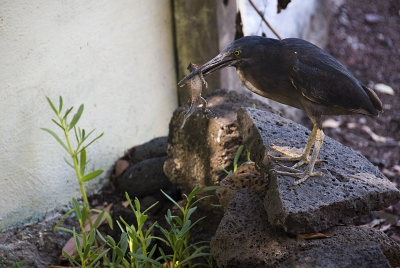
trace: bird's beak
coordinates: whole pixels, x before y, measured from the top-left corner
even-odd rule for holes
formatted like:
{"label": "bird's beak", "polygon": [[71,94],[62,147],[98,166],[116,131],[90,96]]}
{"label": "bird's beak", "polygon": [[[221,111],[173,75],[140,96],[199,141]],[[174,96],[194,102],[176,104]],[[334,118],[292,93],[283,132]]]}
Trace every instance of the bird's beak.
{"label": "bird's beak", "polygon": [[202,73],[204,77],[205,76],[214,72],[220,69],[231,66],[238,61],[237,60],[237,59],[227,55],[220,54],[215,57],[197,69],[192,72],[184,78],[178,83],[178,86],[183,86],[188,80],[197,75],[201,72]]}

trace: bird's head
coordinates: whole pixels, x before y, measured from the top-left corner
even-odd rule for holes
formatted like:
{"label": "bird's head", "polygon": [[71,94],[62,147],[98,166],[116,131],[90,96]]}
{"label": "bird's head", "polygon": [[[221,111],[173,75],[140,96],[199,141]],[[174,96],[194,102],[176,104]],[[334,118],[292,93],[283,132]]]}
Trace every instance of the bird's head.
{"label": "bird's head", "polygon": [[258,52],[265,48],[266,42],[270,42],[271,39],[258,36],[247,36],[236,40],[231,43],[225,48],[215,57],[203,65],[180,81],[178,85],[180,86],[184,85],[186,81],[190,79],[201,72],[204,76],[212,73],[220,69],[227,67],[238,67],[241,63],[254,57],[260,56]]}

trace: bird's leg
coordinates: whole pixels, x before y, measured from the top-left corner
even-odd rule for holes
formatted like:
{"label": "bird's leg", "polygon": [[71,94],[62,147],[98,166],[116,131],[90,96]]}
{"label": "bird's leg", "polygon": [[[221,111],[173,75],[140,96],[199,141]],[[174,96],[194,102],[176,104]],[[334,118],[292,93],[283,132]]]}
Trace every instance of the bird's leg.
{"label": "bird's leg", "polygon": [[316,162],[321,148],[323,143],[324,137],[325,136],[322,129],[321,128],[317,128],[315,138],[315,144],[313,152],[309,163],[306,168],[304,172],[300,172],[297,170],[291,170],[294,168],[288,168],[289,172],[285,172],[277,171],[275,172],[279,175],[290,176],[301,179],[294,183],[294,185],[297,185],[306,181],[309,177],[318,176],[322,176],[322,172],[314,172],[314,166]]}
{"label": "bird's leg", "polygon": [[300,161],[294,165],[291,169],[293,169],[290,171],[294,172],[295,168],[302,166],[303,164],[307,164],[309,162],[308,159],[312,146],[317,134],[317,127],[314,125],[311,133],[307,142],[306,146],[303,151],[301,155],[288,152],[279,147],[275,145],[272,145],[271,148],[280,153],[286,155],[286,157],[277,157],[271,156],[272,160],[279,161],[289,162],[292,161]]}

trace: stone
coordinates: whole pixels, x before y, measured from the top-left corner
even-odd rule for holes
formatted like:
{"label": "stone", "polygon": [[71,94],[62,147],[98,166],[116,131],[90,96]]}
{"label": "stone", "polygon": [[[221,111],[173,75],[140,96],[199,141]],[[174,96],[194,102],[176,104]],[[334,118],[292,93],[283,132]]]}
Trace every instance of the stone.
{"label": "stone", "polygon": [[323,177],[312,177],[302,184],[294,186],[294,178],[286,176],[277,176],[273,169],[278,169],[277,162],[272,162],[268,154],[278,155],[278,153],[271,149],[269,145],[286,146],[304,148],[310,133],[308,129],[291,121],[270,113],[249,108],[243,108],[238,113],[238,120],[239,130],[243,138],[243,143],[251,153],[251,158],[256,164],[261,173],[268,177],[269,182],[268,189],[264,202],[265,209],[268,213],[268,220],[270,224],[283,228],[287,233],[296,234],[318,232],[341,224],[352,224],[372,211],[382,209],[400,200],[400,192],[382,173],[365,158],[351,149],[326,136],[319,156],[322,165],[316,165],[315,169],[322,172]]}
{"label": "stone", "polygon": [[237,189],[248,188],[254,189],[258,191],[266,191],[266,184],[264,180],[260,177],[260,173],[255,169],[255,162],[247,162],[240,166],[237,171],[230,174],[223,179],[220,183],[220,187],[216,191],[220,204],[225,212],[227,209],[228,203],[231,198]]}
{"label": "stone", "polygon": [[132,147],[126,154],[126,158],[128,158],[132,163],[136,163],[142,161],[142,160],[157,157],[166,156],[167,154],[167,147],[168,137],[165,136],[161,137],[155,138],[141,145]]}
{"label": "stone", "polygon": [[135,146],[128,150],[125,155],[118,160],[115,165],[114,172],[111,176],[110,182],[114,188],[123,193],[127,192],[131,198],[144,196],[155,193],[159,193],[159,189],[165,189],[172,186],[165,174],[164,175],[163,167],[167,154],[167,136],[155,138],[143,144]]}
{"label": "stone", "polygon": [[117,187],[118,191],[123,193],[127,192],[132,200],[135,197],[140,197],[158,192],[162,189],[168,188],[171,184],[169,180],[164,173],[163,168],[164,163],[166,159],[166,155],[162,157],[158,157],[147,159],[132,165],[119,177]]}
{"label": "stone", "polygon": [[[209,119],[203,116],[200,107],[188,118],[183,129],[180,129],[183,118],[184,110],[181,106],[174,113],[170,122],[168,142],[168,156],[164,165],[164,172],[172,183],[184,194],[189,194],[197,184],[202,188],[208,186],[218,185],[221,180],[225,178],[227,174],[223,169],[232,170],[234,157],[241,143],[241,138],[237,128],[236,115],[240,107],[249,107],[255,104],[258,108],[273,112],[275,111],[259,101],[250,98],[232,91],[222,90],[216,90],[207,97],[208,107],[213,114]],[[193,216],[193,222],[199,217],[207,217],[200,224],[195,225],[191,233],[191,238],[194,242],[210,240],[214,234],[223,215],[222,209],[214,205],[219,203],[217,197],[205,199],[197,204],[197,209]],[[200,190],[195,198],[214,194],[211,192]],[[239,160],[239,164],[246,161],[245,152]]]}
{"label": "stone", "polygon": [[214,253],[215,260],[220,268],[227,267],[358,267],[388,267],[400,265],[400,246],[381,232],[374,229],[365,227],[343,226],[334,227],[326,231],[327,234],[333,234],[332,238],[304,240],[288,234],[281,228],[271,225],[268,220],[268,215],[263,206],[263,200],[266,193],[249,188],[237,189],[230,200],[225,214],[211,242],[211,248]]}
{"label": "stone", "polygon": [[365,21],[370,24],[375,24],[381,21],[383,21],[384,17],[374,13],[367,13],[369,14],[365,14]]}
{"label": "stone", "polygon": [[231,91],[221,90],[216,90],[207,98],[208,106],[212,113],[212,117],[208,119],[201,114],[201,108],[196,109],[192,116],[188,118],[183,129],[180,129],[184,111],[182,107],[178,108],[175,112],[170,122],[167,151],[168,155],[164,165],[164,169],[165,173],[172,183],[180,190],[185,193],[190,193],[194,187],[198,184],[202,187],[216,185],[227,175],[222,168],[229,170],[232,169],[233,160],[238,148],[241,144],[241,138],[237,128],[236,115],[238,110],[242,107],[250,107],[255,104],[258,108],[271,112],[275,112],[273,109],[259,101]]}

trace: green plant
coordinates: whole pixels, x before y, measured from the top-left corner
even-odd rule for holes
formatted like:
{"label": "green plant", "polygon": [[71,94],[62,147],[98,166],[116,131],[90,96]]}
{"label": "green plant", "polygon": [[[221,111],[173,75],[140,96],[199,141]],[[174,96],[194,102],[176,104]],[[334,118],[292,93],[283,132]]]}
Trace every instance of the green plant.
{"label": "green plant", "polygon": [[127,268],[132,267],[130,263],[125,257],[128,247],[128,236],[126,232],[122,232],[121,237],[119,243],[116,243],[114,239],[110,236],[108,234],[105,238],[100,232],[96,231],[98,232],[98,237],[109,247],[110,251],[110,256],[104,255],[103,258],[103,263],[104,267],[123,268]]}
{"label": "green plant", "polygon": [[68,260],[73,267],[92,268],[98,267],[101,263],[102,258],[106,255],[109,250],[102,247],[98,247],[95,242],[96,240],[96,229],[92,229],[88,232],[83,232],[79,234],[75,231],[74,227],[73,230],[64,229],[65,231],[69,231],[72,233],[77,254],[76,257],[72,256],[65,251],[63,251]]}
{"label": "green plant", "polygon": [[159,225],[157,225],[166,238],[164,239],[159,238],[172,248],[174,254],[166,256],[160,247],[160,252],[164,261],[168,266],[166,267],[184,267],[185,264],[188,267],[193,267],[192,262],[193,259],[201,257],[209,257],[213,254],[204,250],[209,249],[209,241],[202,241],[195,244],[189,244],[190,234],[190,230],[199,222],[205,218],[204,216],[193,223],[190,218],[197,208],[195,205],[202,200],[211,196],[205,196],[200,198],[193,202],[192,202],[200,189],[199,185],[197,185],[188,196],[184,194],[186,201],[186,205],[182,206],[165,193],[161,191],[169,200],[175,204],[182,214],[182,217],[172,215],[170,210],[167,211],[166,220],[170,228],[169,230],[165,229]]}
{"label": "green plant", "polygon": [[131,208],[134,213],[136,221],[136,225],[127,223],[121,216],[120,220],[124,223],[124,228],[118,221],[118,224],[123,232],[127,233],[127,240],[129,249],[130,261],[131,267],[151,267],[151,265],[156,265],[157,268],[163,265],[156,260],[152,259],[157,247],[155,243],[151,249],[150,248],[151,244],[153,240],[158,238],[150,234],[156,225],[154,222],[145,232],[144,227],[146,222],[148,218],[147,212],[155,206],[158,202],[155,203],[142,212],[139,200],[136,197],[133,204],[127,193],[126,192],[126,197],[129,204]]}
{"label": "green plant", "polygon": [[[85,225],[89,218],[91,218],[90,211],[84,206],[80,206],[77,199],[73,198],[72,203],[73,209],[68,212],[74,211],[76,215],[81,231],[79,235],[74,228],[71,230],[61,227],[57,227],[57,230],[68,232],[72,234],[76,253],[74,257],[69,253],[63,249],[63,254],[74,267],[96,267],[100,265],[100,261],[107,253],[109,249],[105,249],[97,246],[96,237],[97,232],[96,228],[91,228],[88,230],[86,230]],[[93,226],[99,226],[106,212],[101,210],[93,223]],[[108,218],[108,221],[111,222],[111,218]],[[65,218],[66,216],[62,216]],[[110,217],[109,215],[106,217]]]}
{"label": "green plant", "polygon": [[[185,206],[180,205],[163,191],[163,194],[174,203],[182,213],[182,217],[174,216],[169,209],[165,217],[169,226],[168,229],[163,228],[156,222],[147,228],[145,228],[148,217],[146,213],[158,203],[154,204],[142,212],[139,200],[136,197],[133,203],[126,192],[127,200],[135,216],[136,221],[135,224],[129,224],[122,218],[120,218],[123,224],[118,223],[122,232],[121,239],[118,245],[111,236],[103,237],[99,232],[98,235],[101,239],[111,250],[111,257],[103,256],[103,266],[108,267],[124,268],[133,267],[141,267],[145,268],[152,267],[168,267],[172,268],[179,267],[193,267],[205,264],[196,264],[192,265],[192,259],[204,257],[206,262],[205,266],[212,267],[213,263],[213,255],[209,251],[209,241],[203,241],[193,244],[189,244],[190,231],[194,225],[201,221],[204,217],[193,223],[190,218],[197,208],[195,205],[200,201],[210,196],[205,196],[194,201],[195,196],[201,188],[197,185],[188,196],[184,195],[187,202]],[[157,244],[151,245],[157,241],[163,242],[172,249],[173,254],[168,255],[158,246],[158,252],[162,255],[156,258]],[[152,236],[151,234],[154,228],[159,228],[165,237]]]}
{"label": "green plant", "polygon": [[[242,165],[238,165],[238,161],[243,151],[244,147],[243,145],[240,145],[235,155],[233,163],[233,170],[231,170],[229,171],[222,167],[223,171],[229,175],[233,173],[234,172],[236,172],[238,168],[244,164],[245,162],[241,164]],[[247,161],[246,162],[250,161],[250,153],[247,149],[246,152]]]}
{"label": "green plant", "polygon": [[15,263],[11,266],[8,268],[19,268],[24,265],[28,263],[28,260],[23,260]]}
{"label": "green plant", "polygon": [[[63,132],[65,142],[53,131],[47,128],[40,128],[52,135],[67,152],[70,156],[72,160],[72,164],[64,157],[65,162],[75,170],[78,182],[81,192],[84,205],[86,211],[90,211],[89,204],[85,188],[83,184],[97,177],[103,173],[101,169],[86,173],[87,160],[86,149],[89,146],[98,139],[104,135],[102,133],[90,141],[87,140],[94,131],[94,129],[87,134],[85,130],[76,126],[81,117],[84,110],[84,104],[80,105],[77,111],[73,116],[71,120],[67,120],[69,115],[73,109],[72,107],[63,112],[63,100],[61,96],[59,98],[58,110],[50,99],[46,95],[46,98],[50,106],[57,117],[57,120],[53,119],[52,120]],[[70,133],[73,129],[76,144],[74,149],[70,136]],[[77,213],[77,211],[73,209],[62,218],[55,228],[56,229],[64,218],[73,212]],[[91,229],[96,227],[92,222],[91,217],[87,217]],[[103,214],[110,220],[108,213]],[[111,227],[112,221],[108,221]]]}

